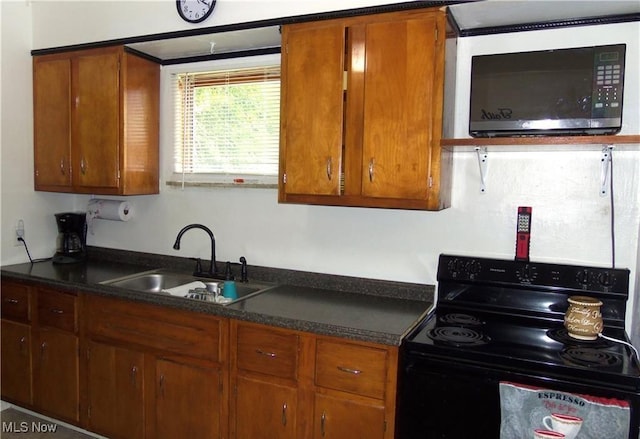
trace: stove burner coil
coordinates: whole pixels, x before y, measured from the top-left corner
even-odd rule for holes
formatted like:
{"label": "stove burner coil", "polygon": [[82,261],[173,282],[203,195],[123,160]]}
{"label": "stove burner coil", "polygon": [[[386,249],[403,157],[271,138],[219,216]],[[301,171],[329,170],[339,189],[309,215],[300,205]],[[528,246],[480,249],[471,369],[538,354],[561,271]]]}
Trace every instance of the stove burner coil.
{"label": "stove burner coil", "polygon": [[549,338],[565,345],[576,346],[576,345],[595,348],[607,348],[612,346],[612,343],[608,341],[603,338],[599,338],[595,340],[587,340],[577,339],[570,336],[566,328],[562,327],[548,330],[547,335]]}
{"label": "stove burner coil", "polygon": [[455,325],[474,326],[478,326],[484,324],[481,320],[474,316],[468,314],[458,313],[449,313],[439,318],[439,321],[444,324]]}
{"label": "stove burner coil", "polygon": [[428,335],[432,340],[448,344],[459,347],[477,346],[487,344],[489,340],[489,338],[480,332],[473,329],[455,326],[444,326],[440,327],[437,327],[429,331]]}
{"label": "stove burner coil", "polygon": [[622,363],[622,359],[620,355],[609,352],[599,349],[587,347],[569,347],[564,349],[560,353],[560,357],[566,362],[573,365],[582,366],[592,368],[605,368],[618,366]]}

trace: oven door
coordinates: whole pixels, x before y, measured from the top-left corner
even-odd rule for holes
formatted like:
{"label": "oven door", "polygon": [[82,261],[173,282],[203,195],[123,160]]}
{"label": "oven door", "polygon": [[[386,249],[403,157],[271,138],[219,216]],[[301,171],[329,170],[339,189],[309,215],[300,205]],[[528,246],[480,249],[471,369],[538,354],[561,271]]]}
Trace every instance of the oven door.
{"label": "oven door", "polygon": [[476,437],[496,439],[500,437],[501,413],[499,385],[502,380],[523,385],[551,389],[561,392],[576,393],[598,397],[614,398],[629,403],[631,410],[631,421],[629,439],[640,439],[640,394],[617,391],[602,387],[573,383],[568,381],[537,376],[524,372],[500,370],[489,366],[465,364],[456,359],[436,358],[426,355],[414,354],[405,356],[401,371],[398,401],[398,423],[397,438],[402,439],[467,439]]}

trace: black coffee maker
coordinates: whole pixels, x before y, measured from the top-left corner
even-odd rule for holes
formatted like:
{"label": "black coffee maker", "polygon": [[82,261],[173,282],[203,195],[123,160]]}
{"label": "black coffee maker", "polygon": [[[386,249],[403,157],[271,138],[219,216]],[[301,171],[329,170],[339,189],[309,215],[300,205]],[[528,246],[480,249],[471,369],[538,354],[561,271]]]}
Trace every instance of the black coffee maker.
{"label": "black coffee maker", "polygon": [[86,259],[86,236],[87,232],[86,215],[84,212],[68,212],[55,214],[58,229],[58,233],[56,241],[56,252],[52,259],[52,263],[64,264],[81,262]]}

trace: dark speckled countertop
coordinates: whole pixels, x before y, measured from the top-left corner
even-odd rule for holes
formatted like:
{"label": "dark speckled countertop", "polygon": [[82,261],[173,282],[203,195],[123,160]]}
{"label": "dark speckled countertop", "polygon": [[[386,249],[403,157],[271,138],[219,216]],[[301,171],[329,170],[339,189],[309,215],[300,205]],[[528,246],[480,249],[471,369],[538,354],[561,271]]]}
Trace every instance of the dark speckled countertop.
{"label": "dark speckled countertop", "polygon": [[85,263],[58,265],[48,261],[2,266],[1,277],[40,283],[45,286],[63,288],[69,291],[115,297],[233,318],[298,330],[390,345],[400,345],[404,336],[427,314],[432,305],[434,287],[429,285],[394,282],[270,268],[248,265],[250,281],[271,283],[277,286],[260,294],[226,306],[162,294],[144,293],[103,284],[102,282],[154,269],[163,269],[190,274],[193,264],[190,259],[90,247],[90,257]]}

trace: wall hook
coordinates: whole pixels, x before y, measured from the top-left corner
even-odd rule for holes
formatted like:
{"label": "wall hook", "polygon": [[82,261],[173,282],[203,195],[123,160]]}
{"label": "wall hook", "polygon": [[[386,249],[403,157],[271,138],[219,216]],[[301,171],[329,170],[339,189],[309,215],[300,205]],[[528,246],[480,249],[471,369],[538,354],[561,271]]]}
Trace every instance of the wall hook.
{"label": "wall hook", "polygon": [[475,147],[475,149],[477,156],[479,168],[480,176],[480,181],[481,185],[480,189],[481,193],[486,193],[486,178],[488,162],[488,151],[487,147]]}
{"label": "wall hook", "polygon": [[601,160],[601,178],[600,176],[601,183],[600,192],[600,196],[603,197],[607,195],[609,190],[611,174],[612,156],[614,145],[606,145],[602,147]]}

